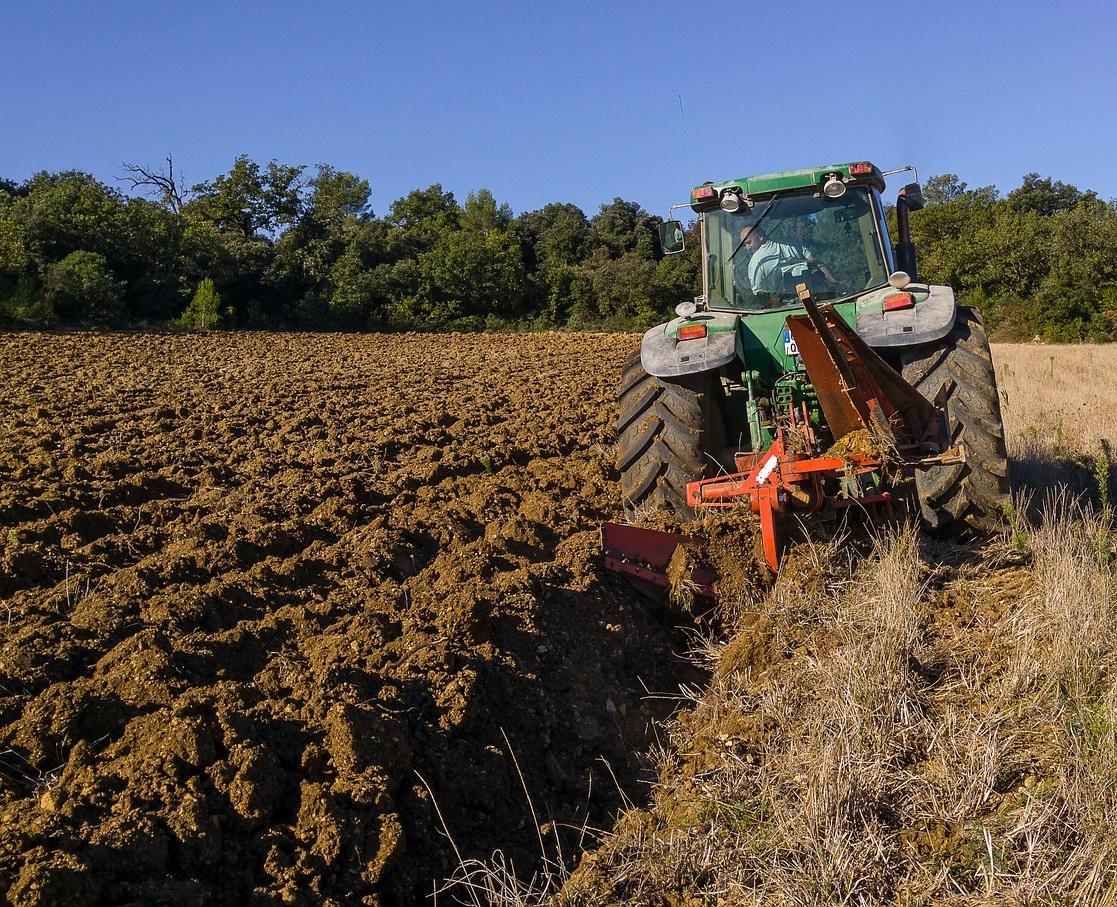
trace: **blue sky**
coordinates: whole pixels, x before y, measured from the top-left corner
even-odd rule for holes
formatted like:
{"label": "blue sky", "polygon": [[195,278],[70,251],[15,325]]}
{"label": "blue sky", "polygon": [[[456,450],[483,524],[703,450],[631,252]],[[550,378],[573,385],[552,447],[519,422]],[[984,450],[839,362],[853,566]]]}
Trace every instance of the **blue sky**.
{"label": "blue sky", "polygon": [[[547,6],[512,2],[149,3],[0,3],[0,176],[21,180],[38,170],[82,169],[114,185],[123,160],[157,166],[169,151],[190,183],[227,171],[236,155],[349,169],[371,181],[376,214],[409,190],[440,182],[459,197],[484,186],[519,213],[553,201],[573,201],[590,214],[618,194],[662,215],[671,202],[685,200],[692,182],[865,157],[887,168],[915,162],[922,177],[952,171],[969,183],[1011,189],[1031,169],[1117,198],[1117,15],[1109,3],[965,2],[890,4],[874,2],[634,3],[572,2]],[[682,94],[695,179],[686,156],[677,97]]]}

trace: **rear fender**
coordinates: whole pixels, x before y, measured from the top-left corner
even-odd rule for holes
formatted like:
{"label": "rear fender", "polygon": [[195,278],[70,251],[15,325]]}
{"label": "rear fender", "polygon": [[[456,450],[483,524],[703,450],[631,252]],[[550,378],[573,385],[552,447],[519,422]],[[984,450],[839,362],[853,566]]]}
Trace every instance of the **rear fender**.
{"label": "rear fender", "polygon": [[[661,378],[670,378],[710,371],[731,363],[737,358],[738,315],[731,313],[703,312],[687,318],[679,318],[651,329],[644,334],[641,344],[641,364],[648,374]],[[679,341],[675,336],[680,325],[697,323],[707,325],[707,336],[695,339]]]}
{"label": "rear fender", "polygon": [[[891,289],[877,291],[858,300],[856,319],[856,333],[870,346],[876,349],[910,347],[937,341],[949,334],[956,320],[957,307],[951,287],[912,284],[900,291]],[[913,308],[884,312],[882,305],[885,297],[901,292],[910,293],[916,302]]]}

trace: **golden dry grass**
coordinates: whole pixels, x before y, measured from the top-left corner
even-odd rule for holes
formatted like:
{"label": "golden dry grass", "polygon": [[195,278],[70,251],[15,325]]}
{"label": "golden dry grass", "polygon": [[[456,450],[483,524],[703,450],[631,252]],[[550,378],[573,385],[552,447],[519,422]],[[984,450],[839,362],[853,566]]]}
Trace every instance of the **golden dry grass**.
{"label": "golden dry grass", "polygon": [[1107,458],[1117,439],[1117,345],[1090,345],[994,344],[993,350],[1009,454],[1016,488],[1030,490],[1041,499],[1046,489],[1064,483],[1076,491],[1095,490],[1098,457]]}
{"label": "golden dry grass", "polygon": [[1012,450],[1019,452],[1022,444],[1034,431],[1057,439],[1062,431],[1064,441],[1076,440],[1091,449],[1103,438],[1112,440],[1117,432],[1117,345],[1083,344],[1079,345],[993,344],[993,350],[1007,436]]}

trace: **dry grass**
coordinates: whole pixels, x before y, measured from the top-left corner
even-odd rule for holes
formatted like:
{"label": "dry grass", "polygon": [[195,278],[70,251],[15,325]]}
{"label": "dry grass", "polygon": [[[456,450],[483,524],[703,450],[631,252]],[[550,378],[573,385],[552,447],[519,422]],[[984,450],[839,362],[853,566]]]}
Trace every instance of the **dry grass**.
{"label": "dry grass", "polygon": [[585,865],[564,894],[570,903],[620,902],[653,903],[664,894],[735,903],[847,903],[880,886],[898,857],[896,836],[889,831],[891,804],[903,797],[906,778],[902,768],[924,734],[925,717],[908,667],[919,635],[918,603],[923,582],[913,535],[905,533],[880,548],[872,568],[853,579],[835,566],[839,556],[834,548],[801,549],[795,569],[783,571],[766,609],[768,651],[742,669],[725,670],[724,662],[741,643],[735,638],[714,653],[714,682],[675,729],[673,751],[650,813],[641,821],[628,816],[596,862]]}
{"label": "dry grass", "polygon": [[[1047,488],[1064,484],[1077,493],[1086,492],[1094,495],[1097,504],[1099,459],[1108,460],[1117,438],[1117,387],[1112,376],[1117,375],[1117,345],[1068,345],[996,344],[993,350],[1009,454],[1016,487],[1038,492],[1032,498],[1038,504]],[[1117,488],[1111,475],[1108,490],[1111,498]]]}
{"label": "dry grass", "polygon": [[741,638],[731,639],[715,652],[714,681],[677,722],[652,807],[626,816],[602,851],[585,861],[560,898],[560,903],[805,904],[1107,904],[1117,892],[1117,832],[1110,820],[1117,806],[1117,632],[1114,628],[1114,579],[1108,550],[1100,560],[1098,540],[1109,531],[1097,514],[1063,499],[1049,501],[1045,519],[1028,533],[1029,554],[1020,558],[1003,542],[952,567],[960,552],[919,545],[911,532],[892,536],[850,576],[843,567],[783,574],[765,610],[768,659],[752,659],[745,670],[724,670]]}

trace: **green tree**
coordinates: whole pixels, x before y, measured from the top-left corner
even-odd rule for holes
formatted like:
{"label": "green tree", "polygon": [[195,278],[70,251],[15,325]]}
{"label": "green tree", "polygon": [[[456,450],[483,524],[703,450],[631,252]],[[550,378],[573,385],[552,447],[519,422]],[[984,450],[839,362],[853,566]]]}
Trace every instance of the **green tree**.
{"label": "green tree", "polygon": [[1050,240],[1047,251],[1049,268],[1047,276],[1036,295],[1042,334],[1049,340],[1114,339],[1113,303],[1117,288],[1117,210],[1091,195],[1080,198],[1073,208],[1061,211],[1047,219],[1050,225]]}
{"label": "green tree", "polygon": [[193,197],[182,209],[187,215],[212,223],[223,232],[235,232],[245,239],[250,239],[259,233],[272,234],[294,223],[302,213],[301,176],[306,167],[283,165],[273,160],[263,168],[245,155],[239,155],[227,174],[220,175],[212,181],[198,184],[192,188]]}
{"label": "green tree", "polygon": [[53,316],[63,321],[95,325],[110,325],[120,323],[125,313],[123,301],[124,285],[114,277],[103,254],[79,249],[71,253],[62,260],[51,265],[46,274],[45,286],[46,296]]}
{"label": "green tree", "polygon": [[115,279],[124,284],[124,304],[130,317],[159,319],[169,317],[180,306],[176,281],[179,222],[171,213],[144,199],[127,199],[85,173],[69,172],[57,174],[39,173],[27,183],[27,192],[7,199],[0,207],[0,278],[7,276],[26,288],[33,283],[46,284],[49,270],[75,250],[101,254]]}
{"label": "green tree", "polygon": [[29,180],[27,196],[14,200],[12,215],[23,237],[23,243],[36,270],[42,275],[54,263],[79,250],[96,252],[111,261],[119,259],[127,242],[123,196],[86,173],[71,171],[56,174],[38,173]]}
{"label": "green tree", "polygon": [[300,300],[296,305],[298,321],[306,327],[329,322],[350,327],[359,326],[373,301],[366,288],[371,268],[386,259],[386,225],[372,217],[368,204],[371,191],[368,183],[355,175],[321,164],[309,184],[310,191],[300,220],[276,239],[273,260],[268,276],[277,294],[283,298]]}
{"label": "green tree", "polygon": [[[604,324],[625,327],[655,324],[664,313],[657,307],[655,278],[657,263],[634,249],[614,259],[609,257],[605,248],[599,248],[587,263],[593,284],[595,318]],[[591,319],[588,312],[573,311],[575,326],[582,326]]]}
{"label": "green tree", "polygon": [[597,319],[593,281],[586,269],[578,265],[558,263],[551,265],[535,276],[541,290],[542,300],[542,314],[546,323],[555,326],[568,325],[573,320],[584,324]]}
{"label": "green tree", "polygon": [[512,212],[508,203],[498,203],[490,190],[483,188],[474,193],[470,193],[462,209],[459,221],[460,230],[482,233],[492,230],[504,230],[512,219]]}
{"label": "green tree", "polygon": [[47,317],[47,305],[43,295],[39,275],[32,266],[32,261],[25,240],[25,228],[17,213],[16,199],[24,195],[18,186],[10,181],[4,181],[0,191],[0,321],[18,324],[43,324]]}
{"label": "green tree", "polygon": [[929,177],[922,187],[924,199],[927,205],[939,205],[948,203],[956,200],[963,196],[967,190],[967,184],[959,179],[958,175],[950,173]]}
{"label": "green tree", "polygon": [[415,190],[392,203],[387,219],[390,229],[388,236],[389,250],[393,257],[416,256],[431,249],[443,236],[459,229],[461,211],[452,192],[442,190],[442,185],[437,183],[421,190]]}
{"label": "green tree", "polygon": [[370,215],[369,202],[371,195],[371,188],[368,182],[352,173],[338,170],[327,164],[318,164],[316,174],[309,182],[310,193],[306,203],[303,215],[305,219],[327,228],[336,226],[347,218],[364,218]]}
{"label": "green tree", "polygon": [[419,258],[421,277],[419,307],[422,317],[431,325],[449,325],[463,318],[483,319],[487,316],[512,317],[522,314],[526,288],[526,273],[519,243],[510,235],[494,231],[482,235],[461,231],[447,233],[431,251]]}
{"label": "green tree", "polygon": [[126,302],[132,321],[161,322],[173,319],[181,307],[189,288],[196,280],[184,284],[183,275],[192,271],[185,242],[186,221],[179,215],[157,203],[142,198],[131,198],[124,201],[120,224],[122,241],[111,262],[114,272],[126,285]]}
{"label": "green tree", "polygon": [[531,266],[543,269],[580,264],[589,256],[598,241],[583,211],[574,204],[551,203],[541,209],[521,215],[518,221],[532,254]]}
{"label": "green tree", "polygon": [[921,277],[953,286],[961,301],[980,307],[993,334],[1020,340],[1038,333],[1051,340],[1107,339],[1112,336],[1114,320],[1110,313],[1111,288],[1117,280],[1117,212],[1091,192],[1082,192],[1073,186],[1032,173],[1025,176],[1022,185],[1001,199],[994,187],[971,190],[953,174],[930,179],[932,205],[912,217],[912,232],[919,250]]}
{"label": "green tree", "polygon": [[373,268],[369,274],[368,285],[374,306],[370,314],[370,321],[374,324],[396,327],[413,327],[418,319],[427,317],[423,314],[425,295],[423,288],[423,277],[421,265],[416,258],[406,257],[389,263],[383,263]]}
{"label": "green tree", "polygon": [[650,215],[636,203],[627,201],[617,197],[610,204],[602,205],[599,213],[591,220],[591,225],[600,242],[609,250],[611,256],[616,258],[626,253],[633,252],[646,259],[657,258],[658,242],[657,230],[659,219]]}
{"label": "green tree", "polygon": [[[912,236],[918,251],[919,276],[923,279],[950,285],[959,290],[972,284],[974,275],[985,266],[973,237],[977,231],[992,222],[996,191],[990,187],[972,191],[951,175],[947,175],[956,184],[942,196],[950,195],[948,199],[930,204],[926,209],[913,215],[911,219]],[[933,185],[937,178],[933,177],[928,183]]]}
{"label": "green tree", "polygon": [[200,282],[192,299],[180,317],[180,323],[188,327],[206,330],[211,330],[218,327],[222,319],[221,306],[221,298],[212,279],[206,278]]}
{"label": "green tree", "polygon": [[237,157],[228,173],[217,176],[214,180],[197,184],[191,189],[194,197],[184,208],[188,216],[214,225],[222,232],[236,231],[246,238],[251,237],[267,223],[263,200],[264,187],[258,164],[243,155]]}
{"label": "green tree", "polygon": [[14,279],[26,273],[31,265],[32,259],[26,244],[26,232],[24,224],[15,212],[14,200],[4,192],[0,192],[0,276]]}
{"label": "green tree", "polygon": [[1046,177],[1040,177],[1038,173],[1032,171],[1023,177],[1021,186],[1009,193],[1006,197],[1009,206],[1017,211],[1030,211],[1045,217],[1073,209],[1081,199],[1097,199],[1096,192],[1081,193],[1075,186]]}
{"label": "green tree", "polygon": [[374,295],[370,270],[364,264],[358,246],[351,245],[331,265],[329,283],[330,288],[328,306],[332,320],[339,324],[352,327],[363,326],[368,320]]}

